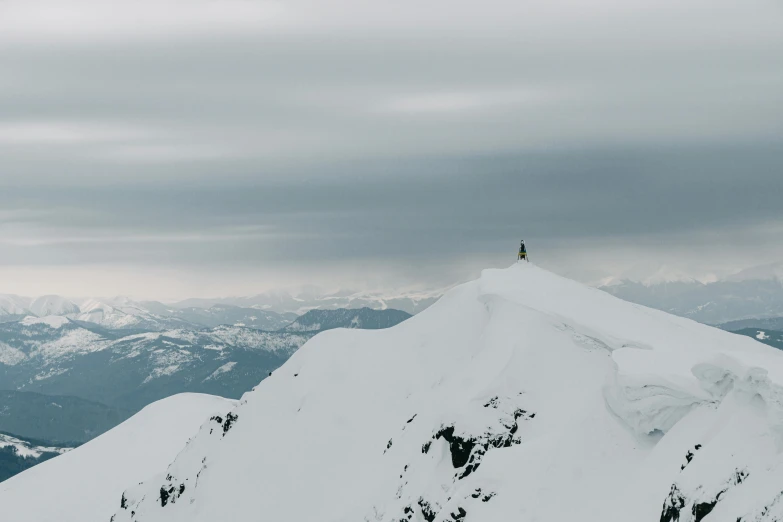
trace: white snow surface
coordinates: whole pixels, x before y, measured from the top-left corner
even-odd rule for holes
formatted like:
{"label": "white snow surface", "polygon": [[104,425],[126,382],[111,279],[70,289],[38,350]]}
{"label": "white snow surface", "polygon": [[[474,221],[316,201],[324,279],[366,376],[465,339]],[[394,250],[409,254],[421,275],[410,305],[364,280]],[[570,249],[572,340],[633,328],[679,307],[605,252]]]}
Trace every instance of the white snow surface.
{"label": "white snow surface", "polygon": [[484,271],[480,279],[453,289],[429,309],[391,329],[375,331],[335,330],[317,335],[243,399],[230,418],[207,422],[165,472],[125,491],[126,508],[116,510],[115,522],[185,522],[274,520],[283,522],[422,521],[664,521],[770,521],[783,518],[783,354],[756,341],[630,303],[529,265]]}
{"label": "white snow surface", "polygon": [[226,414],[237,402],[209,395],[186,393],[173,396],[153,403],[114,429],[73,450],[29,469],[0,484],[0,520],[11,522],[108,522],[119,504],[123,489],[129,482],[136,483],[155,473],[165,470],[166,466],[205,420],[215,414]]}
{"label": "white snow surface", "polygon": [[[756,341],[627,302],[524,263],[505,270],[485,270],[479,280],[452,289],[435,305],[397,326],[386,330],[330,330],[316,336],[244,398],[231,415],[206,421],[168,467],[138,484],[140,476],[127,472],[124,508],[118,495],[105,499],[115,510],[114,522],[195,522],[273,520],[281,522],[426,521],[644,522],[739,521],[769,522],[783,519],[783,353]],[[91,504],[97,496],[88,484],[79,484],[68,502]],[[150,418],[142,430],[163,436],[162,419]],[[48,501],[48,486],[31,485],[29,491]],[[30,497],[9,512],[25,514]],[[101,520],[60,516],[58,522]],[[0,484],[0,506],[7,502]]]}

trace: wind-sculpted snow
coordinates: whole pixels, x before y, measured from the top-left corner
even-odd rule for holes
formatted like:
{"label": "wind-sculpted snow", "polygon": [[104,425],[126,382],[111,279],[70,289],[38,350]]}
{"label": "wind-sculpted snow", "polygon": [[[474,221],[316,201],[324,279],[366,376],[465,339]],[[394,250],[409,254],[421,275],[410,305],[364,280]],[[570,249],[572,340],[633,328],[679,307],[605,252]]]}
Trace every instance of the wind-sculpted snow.
{"label": "wind-sculpted snow", "polygon": [[299,522],[589,521],[602,522],[780,521],[783,516],[783,413],[783,354],[756,341],[638,306],[525,264],[505,270],[486,270],[479,280],[455,288],[427,310],[391,329],[376,331],[337,330],[318,334],[251,392],[231,414],[208,420],[168,468],[139,486],[130,481],[125,496],[116,499],[115,522],[197,522],[267,520]]}

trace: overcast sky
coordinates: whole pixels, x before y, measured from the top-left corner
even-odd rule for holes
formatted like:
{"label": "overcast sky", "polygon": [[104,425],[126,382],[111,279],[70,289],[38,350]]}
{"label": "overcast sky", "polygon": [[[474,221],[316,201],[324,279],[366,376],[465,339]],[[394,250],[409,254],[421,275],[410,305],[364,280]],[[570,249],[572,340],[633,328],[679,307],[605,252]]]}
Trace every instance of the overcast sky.
{"label": "overcast sky", "polygon": [[610,276],[644,277],[660,268],[704,278],[783,259],[783,4],[778,0],[552,0],[426,1],[290,0],[280,3],[249,0],[0,0],[0,293],[90,295],[126,294],[142,298],[236,295],[313,283],[328,288],[392,289],[442,286],[475,276],[481,268],[513,263],[519,239],[527,239],[533,262],[587,282]]}

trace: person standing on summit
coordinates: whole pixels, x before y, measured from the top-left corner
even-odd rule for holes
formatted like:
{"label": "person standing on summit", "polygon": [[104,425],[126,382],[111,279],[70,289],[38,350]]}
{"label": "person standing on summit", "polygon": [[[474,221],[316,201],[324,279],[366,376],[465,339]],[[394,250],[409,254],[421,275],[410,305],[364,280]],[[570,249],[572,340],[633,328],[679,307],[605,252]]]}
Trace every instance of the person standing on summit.
{"label": "person standing on summit", "polygon": [[527,254],[525,244],[523,239],[521,243],[518,255],[518,261],[521,260],[529,261]]}

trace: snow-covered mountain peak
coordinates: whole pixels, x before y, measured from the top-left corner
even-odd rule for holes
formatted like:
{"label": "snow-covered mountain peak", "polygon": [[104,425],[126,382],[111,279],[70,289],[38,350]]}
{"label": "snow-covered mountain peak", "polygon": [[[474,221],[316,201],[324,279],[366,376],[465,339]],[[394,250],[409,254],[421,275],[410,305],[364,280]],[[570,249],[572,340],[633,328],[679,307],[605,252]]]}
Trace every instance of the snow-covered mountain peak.
{"label": "snow-covered mountain peak", "polygon": [[7,315],[22,315],[28,313],[28,307],[30,303],[30,300],[26,298],[14,295],[4,295],[0,294],[0,316]]}
{"label": "snow-covered mountain peak", "polygon": [[128,328],[143,325],[149,322],[158,323],[158,318],[152,314],[139,304],[126,298],[119,297],[110,300],[90,299],[81,304],[81,313],[75,316],[78,320],[96,323],[111,328]]}
{"label": "snow-covered mountain peak", "polygon": [[32,313],[40,317],[51,316],[61,316],[79,313],[80,309],[75,303],[63,297],[55,295],[46,295],[35,298],[30,304],[29,309]]}
{"label": "snow-covered mountain peak", "polygon": [[660,521],[779,520],[783,515],[783,461],[779,453],[783,440],[783,354],[755,341],[626,302],[529,265],[485,271],[479,280],[454,288],[432,307],[395,327],[379,331],[333,330],[317,335],[243,399],[243,403],[228,415],[211,417],[164,473],[126,491],[114,522],[252,520],[260,513],[270,520],[420,522],[514,520]]}
{"label": "snow-covered mountain peak", "polygon": [[90,298],[82,303],[80,307],[82,313],[89,313],[100,310],[107,312],[114,312],[114,307],[107,303],[98,299]]}
{"label": "snow-covered mountain peak", "polygon": [[727,281],[738,282],[752,280],[772,280],[783,281],[783,262],[779,262],[751,267],[743,270],[726,278]]}
{"label": "snow-covered mountain peak", "polygon": [[686,272],[667,265],[663,265],[658,269],[640,282],[646,286],[651,286],[661,284],[682,282],[680,283],[698,283],[699,281]]}

